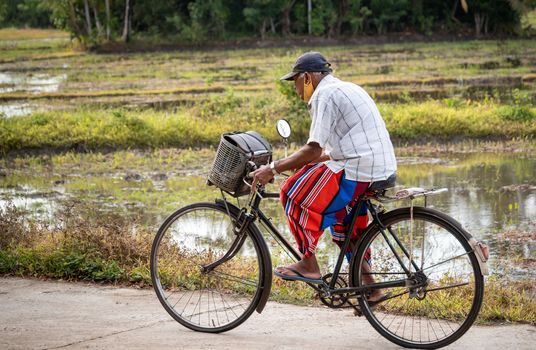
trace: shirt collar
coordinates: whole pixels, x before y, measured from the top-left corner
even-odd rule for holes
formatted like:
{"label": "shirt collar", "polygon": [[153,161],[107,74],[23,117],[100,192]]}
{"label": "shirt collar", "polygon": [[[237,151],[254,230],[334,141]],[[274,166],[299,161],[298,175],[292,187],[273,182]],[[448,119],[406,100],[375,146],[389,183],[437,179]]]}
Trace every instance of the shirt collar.
{"label": "shirt collar", "polygon": [[316,97],[320,88],[328,85],[337,81],[338,79],[333,76],[332,74],[328,74],[321,80],[315,89],[308,104],[310,105],[311,101],[313,101]]}

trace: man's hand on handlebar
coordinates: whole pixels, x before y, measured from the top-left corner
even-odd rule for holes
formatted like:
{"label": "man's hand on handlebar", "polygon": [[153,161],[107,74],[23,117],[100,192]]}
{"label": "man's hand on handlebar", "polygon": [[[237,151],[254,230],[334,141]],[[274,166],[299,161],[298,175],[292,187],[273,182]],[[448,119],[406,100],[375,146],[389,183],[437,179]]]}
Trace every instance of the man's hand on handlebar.
{"label": "man's hand on handlebar", "polygon": [[260,165],[262,166],[258,169],[254,171],[249,174],[253,179],[251,190],[254,193],[257,189],[257,184],[265,185],[266,184],[271,181],[274,177],[274,175],[271,169],[268,165]]}
{"label": "man's hand on handlebar", "polygon": [[[293,169],[297,169],[315,160],[324,160],[324,158],[329,159],[329,156],[323,156],[323,151],[317,142],[311,142],[303,146],[289,157],[277,160],[277,171],[281,173],[286,170]],[[249,174],[253,179],[251,191],[255,193],[257,184],[265,185],[273,179],[274,175],[271,168],[267,165],[262,165],[262,166]]]}

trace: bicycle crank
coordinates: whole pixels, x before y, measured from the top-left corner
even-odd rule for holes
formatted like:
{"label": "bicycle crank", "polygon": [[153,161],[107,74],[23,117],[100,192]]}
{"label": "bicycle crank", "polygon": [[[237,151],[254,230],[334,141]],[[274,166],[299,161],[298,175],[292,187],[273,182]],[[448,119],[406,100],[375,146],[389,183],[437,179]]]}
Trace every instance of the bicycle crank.
{"label": "bicycle crank", "polygon": [[[345,303],[347,303],[349,297],[348,293],[331,295],[327,293],[323,292],[318,294],[321,302],[325,305],[331,308],[339,308],[343,307]],[[335,284],[335,289],[348,287],[348,282],[339,275]],[[322,277],[322,278],[325,283],[328,287],[331,281],[332,273],[329,273]]]}

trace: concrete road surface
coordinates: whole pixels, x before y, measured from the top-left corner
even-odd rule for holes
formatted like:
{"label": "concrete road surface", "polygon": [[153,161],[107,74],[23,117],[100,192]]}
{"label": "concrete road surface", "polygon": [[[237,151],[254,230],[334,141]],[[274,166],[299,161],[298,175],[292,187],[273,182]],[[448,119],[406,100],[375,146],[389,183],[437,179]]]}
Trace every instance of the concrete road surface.
{"label": "concrete road surface", "polygon": [[[325,308],[301,307],[270,302],[262,314],[255,313],[242,325],[226,333],[214,334],[199,333],[187,329],[171,319],[158,301],[152,289],[121,288],[91,284],[73,283],[14,278],[0,278],[0,349],[299,349],[395,349],[400,348],[382,338],[363,317],[354,317],[349,310],[332,310]],[[498,349],[505,350],[536,349],[536,327],[524,325],[473,327],[459,340],[447,349]]]}

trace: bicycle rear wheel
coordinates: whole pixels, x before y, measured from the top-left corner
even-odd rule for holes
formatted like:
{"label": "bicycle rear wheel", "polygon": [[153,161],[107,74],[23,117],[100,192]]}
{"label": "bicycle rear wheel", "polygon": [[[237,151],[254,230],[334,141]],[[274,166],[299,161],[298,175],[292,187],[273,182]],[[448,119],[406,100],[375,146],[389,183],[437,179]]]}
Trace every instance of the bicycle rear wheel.
{"label": "bicycle rear wheel", "polygon": [[[360,301],[361,310],[368,320],[377,331],[392,342],[405,347],[428,349],[443,347],[455,341],[467,331],[477,317],[483,299],[484,287],[483,277],[476,256],[454,220],[439,212],[428,208],[414,207],[412,221],[409,208],[401,208],[383,215],[381,220],[387,229],[382,233],[378,225],[371,226],[364,235],[352,265],[352,285],[359,286],[375,283],[406,279],[416,284],[380,290],[386,296],[391,293],[389,298],[378,304],[369,301],[363,292]],[[369,272],[360,267],[366,259],[371,267]],[[409,256],[413,257],[414,264],[410,264]],[[411,229],[413,233],[411,239],[409,233]]]}
{"label": "bicycle rear wheel", "polygon": [[[231,218],[223,207],[212,203],[196,203],[180,209],[167,218],[160,228],[154,240],[151,253],[151,275],[155,291],[160,301],[169,314],[181,324],[193,330],[214,333],[226,331],[238,326],[248,318],[258,305],[261,295],[261,286],[265,272],[264,256],[257,237],[248,230],[239,236],[233,232],[235,216]],[[227,260],[221,260],[227,253],[236,249],[236,253]],[[208,270],[204,269],[209,265],[219,261],[218,265]]]}

